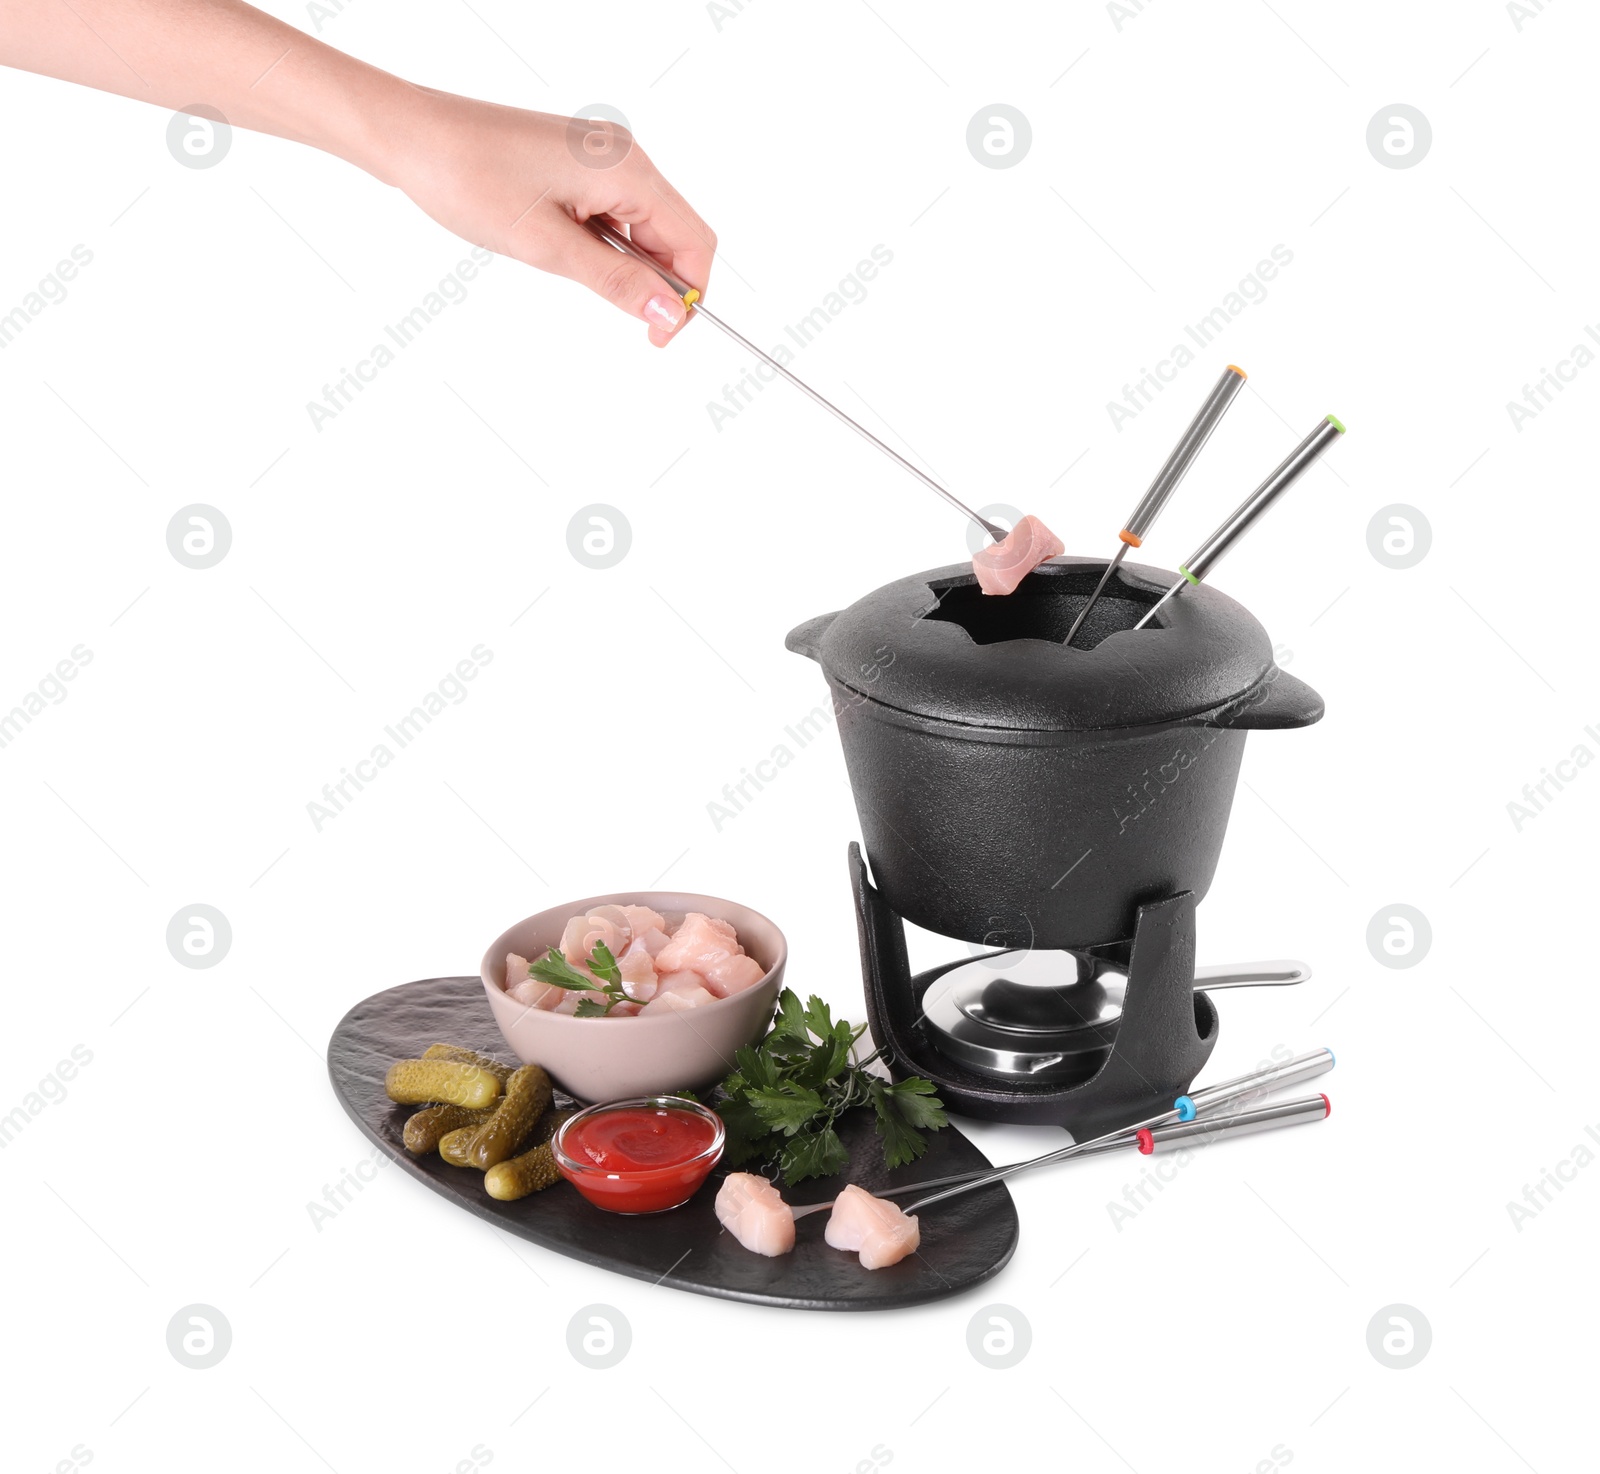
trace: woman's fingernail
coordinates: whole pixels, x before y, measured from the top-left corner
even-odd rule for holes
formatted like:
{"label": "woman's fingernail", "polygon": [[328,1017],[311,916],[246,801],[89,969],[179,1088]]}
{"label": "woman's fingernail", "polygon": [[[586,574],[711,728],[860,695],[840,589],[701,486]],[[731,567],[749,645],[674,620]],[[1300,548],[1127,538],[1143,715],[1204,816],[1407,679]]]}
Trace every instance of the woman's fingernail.
{"label": "woman's fingernail", "polygon": [[653,324],[668,331],[676,330],[684,320],[686,310],[678,297],[668,294],[660,294],[648,300],[643,309],[645,317]]}

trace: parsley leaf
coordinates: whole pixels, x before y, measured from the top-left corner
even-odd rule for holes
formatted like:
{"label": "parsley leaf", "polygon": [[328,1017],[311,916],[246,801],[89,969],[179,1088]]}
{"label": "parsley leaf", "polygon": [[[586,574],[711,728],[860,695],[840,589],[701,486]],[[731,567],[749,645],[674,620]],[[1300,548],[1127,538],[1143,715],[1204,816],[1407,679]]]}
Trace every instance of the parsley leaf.
{"label": "parsley leaf", "polygon": [[530,975],[542,981],[565,989],[577,991],[599,991],[598,985],[590,978],[579,972],[569,964],[559,950],[552,948],[547,955],[530,966]]}
{"label": "parsley leaf", "polygon": [[770,1128],[781,1131],[787,1136],[793,1136],[823,1110],[822,1097],[813,1090],[787,1081],[775,1088],[758,1087],[749,1091],[748,1098],[757,1113]]}
{"label": "parsley leaf", "polygon": [[775,1089],[778,1083],[778,1072],[776,1063],[767,1055],[749,1046],[741,1046],[734,1054],[746,1090],[760,1088]]}
{"label": "parsley leaf", "polygon": [[762,1046],[767,1053],[778,1056],[808,1053],[811,1048],[811,1039],[798,996],[786,988],[781,994],[778,1011],[773,1025]]}
{"label": "parsley leaf", "polygon": [[830,1176],[842,1171],[849,1165],[849,1154],[834,1129],[828,1125],[821,1130],[800,1133],[784,1146],[779,1156],[779,1162],[786,1183],[792,1185],[812,1177]]}
{"label": "parsley leaf", "polygon": [[931,1082],[919,1077],[910,1077],[884,1087],[883,1094],[893,1101],[903,1118],[912,1126],[919,1129],[939,1129],[948,1124],[948,1118]]}
{"label": "parsley leaf", "polygon": [[807,1051],[807,1056],[797,1072],[797,1078],[809,1087],[817,1088],[838,1076],[848,1063],[852,1039],[847,1028],[844,1035],[835,1032]]}
{"label": "parsley leaf", "polygon": [[561,952],[554,948],[529,967],[530,976],[566,990],[593,993],[597,997],[581,1000],[575,1011],[576,1017],[605,1017],[618,1004],[630,1000],[622,984],[619,965],[607,946],[598,942],[586,963],[596,977],[588,976],[569,964]]}
{"label": "parsley leaf", "polygon": [[866,1029],[834,1018],[825,1002],[814,995],[802,1004],[797,994],[787,988],[781,994],[772,1028],[761,1043],[736,1050],[736,1069],[723,1080],[716,1106],[727,1131],[725,1161],[732,1166],[750,1162],[776,1163],[787,1183],[839,1173],[849,1167],[849,1156],[835,1125],[847,1111],[872,1105],[888,1166],[898,1167],[918,1158],[927,1148],[921,1132],[942,1128],[948,1121],[932,1084],[918,1077],[890,1083],[873,1076],[855,1062],[854,1047]]}
{"label": "parsley leaf", "polygon": [[588,966],[593,973],[607,983],[621,985],[621,976],[619,966],[616,959],[604,942],[598,942],[594,948],[588,960]]}
{"label": "parsley leaf", "polygon": [[739,1166],[753,1158],[765,1155],[772,1134],[769,1127],[750,1102],[741,1095],[732,1095],[717,1104],[716,1109],[724,1124],[726,1134],[724,1154],[724,1162],[733,1166]]}
{"label": "parsley leaf", "polygon": [[827,1005],[820,997],[813,995],[808,999],[804,1012],[804,1019],[807,1027],[819,1037],[825,1037],[834,1031],[834,1023]]}
{"label": "parsley leaf", "polygon": [[919,1132],[925,1129],[938,1129],[947,1124],[947,1118],[930,1082],[914,1077],[891,1085],[875,1080],[869,1086],[878,1132],[883,1142],[886,1162],[891,1169],[918,1159],[925,1151],[927,1143]]}

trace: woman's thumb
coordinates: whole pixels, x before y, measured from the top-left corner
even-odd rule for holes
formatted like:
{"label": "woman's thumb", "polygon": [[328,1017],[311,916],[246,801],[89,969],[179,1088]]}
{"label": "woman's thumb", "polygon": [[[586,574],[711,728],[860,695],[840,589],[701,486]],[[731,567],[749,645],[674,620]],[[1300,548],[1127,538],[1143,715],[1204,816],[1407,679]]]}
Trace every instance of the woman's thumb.
{"label": "woman's thumb", "polygon": [[658,273],[597,239],[574,221],[562,233],[562,246],[553,269],[582,284],[632,316],[648,323],[652,328],[669,335],[681,327],[689,314],[684,302]]}

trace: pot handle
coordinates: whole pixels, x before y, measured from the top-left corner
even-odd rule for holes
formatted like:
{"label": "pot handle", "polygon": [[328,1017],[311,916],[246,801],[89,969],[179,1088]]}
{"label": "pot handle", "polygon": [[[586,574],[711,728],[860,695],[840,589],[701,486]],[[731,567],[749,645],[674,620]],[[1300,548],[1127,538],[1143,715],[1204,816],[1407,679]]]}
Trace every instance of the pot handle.
{"label": "pot handle", "polygon": [[827,630],[842,611],[835,611],[811,618],[790,631],[785,640],[786,649],[814,660],[820,660],[820,643]]}
{"label": "pot handle", "polygon": [[1263,680],[1242,696],[1207,714],[1198,725],[1227,730],[1277,730],[1304,727],[1319,721],[1326,710],[1323,698],[1307,684],[1274,665]]}

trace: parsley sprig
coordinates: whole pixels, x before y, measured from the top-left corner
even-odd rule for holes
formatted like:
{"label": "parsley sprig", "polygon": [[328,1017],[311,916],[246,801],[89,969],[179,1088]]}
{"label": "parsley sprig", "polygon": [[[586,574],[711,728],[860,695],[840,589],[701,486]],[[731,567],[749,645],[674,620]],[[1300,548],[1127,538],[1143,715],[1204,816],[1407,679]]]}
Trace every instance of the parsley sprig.
{"label": "parsley sprig", "polygon": [[791,989],[783,989],[772,1030],[759,1044],[736,1051],[736,1070],[725,1079],[717,1109],[728,1132],[724,1160],[734,1167],[757,1159],[775,1161],[788,1185],[839,1172],[849,1165],[849,1155],[834,1125],[846,1110],[871,1105],[888,1167],[894,1168],[918,1159],[927,1148],[922,1132],[945,1127],[948,1118],[931,1082],[918,1076],[891,1083],[867,1072],[877,1053],[857,1062],[853,1048],[867,1027],[833,1019],[826,1004],[814,995],[804,1005]]}
{"label": "parsley sprig", "polygon": [[552,948],[546,956],[530,966],[530,976],[570,991],[594,992],[599,997],[580,999],[575,1010],[575,1017],[605,1017],[619,1003],[633,1001],[624,989],[617,960],[605,943],[599,942],[585,961],[598,983],[569,964],[559,950]]}

